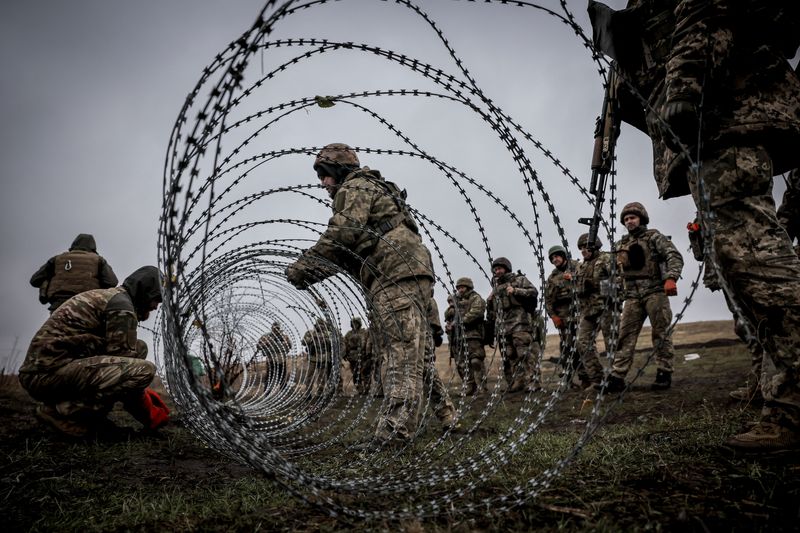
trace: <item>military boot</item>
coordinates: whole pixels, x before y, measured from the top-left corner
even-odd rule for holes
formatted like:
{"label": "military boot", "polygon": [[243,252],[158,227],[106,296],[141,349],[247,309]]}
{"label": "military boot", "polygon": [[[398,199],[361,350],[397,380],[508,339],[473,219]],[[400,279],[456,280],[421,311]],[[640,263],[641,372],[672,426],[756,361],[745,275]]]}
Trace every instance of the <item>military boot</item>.
{"label": "military boot", "polygon": [[759,403],[763,401],[763,396],[760,388],[757,383],[754,385],[745,385],[734,390],[729,393],[729,396],[733,399],[738,401]]}
{"label": "military boot", "polygon": [[609,375],[607,383],[604,385],[602,382],[597,384],[594,386],[597,390],[601,390],[605,393],[617,393],[622,392],[626,389],[626,384],[624,379],[613,375]]}
{"label": "military boot", "polygon": [[744,451],[776,451],[791,450],[800,448],[800,431],[782,426],[774,423],[762,421],[756,424],[747,432],[731,437],[726,443],[727,446]]}
{"label": "military boot", "polygon": [[47,405],[40,405],[36,407],[35,415],[39,420],[67,436],[75,438],[87,437],[90,427],[89,423],[76,418],[63,416],[54,407]]}
{"label": "military boot", "polygon": [[474,381],[470,381],[467,385],[465,394],[467,395],[465,396],[470,396],[474,394],[476,391],[477,387]]}
{"label": "military boot", "polygon": [[672,379],[672,373],[661,369],[658,369],[655,381],[651,386],[651,389],[656,390],[665,390],[670,388]]}

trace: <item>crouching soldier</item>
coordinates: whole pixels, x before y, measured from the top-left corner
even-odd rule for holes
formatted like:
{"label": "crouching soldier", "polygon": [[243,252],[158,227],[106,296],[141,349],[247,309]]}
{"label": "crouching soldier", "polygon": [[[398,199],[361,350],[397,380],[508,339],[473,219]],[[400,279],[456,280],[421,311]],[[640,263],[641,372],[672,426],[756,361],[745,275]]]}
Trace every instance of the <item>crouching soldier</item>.
{"label": "crouching soldier", "polygon": [[146,265],[129,276],[120,287],[87,291],[70,298],[54,312],[34,336],[19,374],[20,383],[33,398],[43,403],[36,410],[37,418],[68,436],[81,437],[105,428],[112,423],[105,418],[117,401],[122,401],[124,408],[148,429],[156,429],[167,422],[169,411],[155,392],[148,388],[155,375],[155,365],[145,360],[148,346],[137,338],[137,321],[145,321],[162,300],[160,273],[156,267]]}

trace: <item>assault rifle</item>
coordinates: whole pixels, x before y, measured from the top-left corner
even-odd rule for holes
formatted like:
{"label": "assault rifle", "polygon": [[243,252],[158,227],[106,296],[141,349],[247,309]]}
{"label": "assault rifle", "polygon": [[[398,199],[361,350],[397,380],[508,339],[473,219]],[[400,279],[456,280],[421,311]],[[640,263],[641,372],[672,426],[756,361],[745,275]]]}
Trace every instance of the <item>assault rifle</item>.
{"label": "assault rifle", "polygon": [[597,117],[594,138],[594,145],[591,166],[592,174],[589,191],[595,197],[594,206],[594,212],[592,218],[580,218],[577,222],[589,226],[587,246],[594,249],[597,240],[599,229],[603,216],[602,212],[608,175],[611,173],[616,142],[619,132],[619,120],[617,110],[618,104],[616,90],[617,77],[614,63],[611,64],[600,116]]}

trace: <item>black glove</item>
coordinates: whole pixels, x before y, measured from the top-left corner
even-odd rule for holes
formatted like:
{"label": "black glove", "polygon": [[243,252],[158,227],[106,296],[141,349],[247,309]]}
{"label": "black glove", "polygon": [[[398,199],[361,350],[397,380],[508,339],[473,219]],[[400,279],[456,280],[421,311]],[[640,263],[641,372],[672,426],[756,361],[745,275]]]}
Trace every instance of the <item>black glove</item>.
{"label": "black glove", "polygon": [[678,138],[677,141],[670,132],[665,129],[664,134],[664,140],[667,146],[674,152],[680,152],[683,148],[681,144],[685,145],[689,149],[696,146],[698,135],[699,123],[699,119],[696,107],[693,103],[683,100],[675,100],[667,103],[664,108],[662,118]]}
{"label": "black glove", "polygon": [[433,339],[435,347],[438,347],[442,345],[443,341],[443,337],[441,333],[434,333],[433,335]]}

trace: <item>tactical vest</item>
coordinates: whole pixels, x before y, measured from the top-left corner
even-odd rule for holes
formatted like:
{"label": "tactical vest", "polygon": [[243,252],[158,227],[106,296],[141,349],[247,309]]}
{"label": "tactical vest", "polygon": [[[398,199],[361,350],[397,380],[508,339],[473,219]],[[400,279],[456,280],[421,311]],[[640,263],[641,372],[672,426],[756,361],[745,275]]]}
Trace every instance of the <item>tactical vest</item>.
{"label": "tactical vest", "polygon": [[97,253],[79,250],[74,250],[66,252],[55,257],[54,276],[50,279],[47,291],[47,297],[51,298],[58,294],[67,294],[74,295],[89,290],[100,288],[99,275],[101,258]]}
{"label": "tactical vest", "polygon": [[656,281],[661,281],[661,265],[663,259],[651,244],[651,237],[655,234],[655,230],[647,230],[642,236],[637,238],[629,237],[629,241],[623,241],[619,249],[627,251],[628,257],[628,265],[622,269],[622,277],[626,280],[643,280],[648,279]]}

